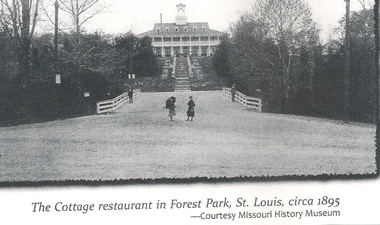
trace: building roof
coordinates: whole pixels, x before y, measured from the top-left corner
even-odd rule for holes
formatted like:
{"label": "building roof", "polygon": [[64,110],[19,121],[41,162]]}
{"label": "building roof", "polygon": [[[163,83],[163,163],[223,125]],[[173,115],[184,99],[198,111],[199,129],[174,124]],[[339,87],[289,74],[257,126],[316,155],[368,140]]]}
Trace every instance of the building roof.
{"label": "building roof", "polygon": [[[137,35],[137,37],[142,37],[147,36],[151,37],[158,36],[166,36],[170,37],[175,36],[201,36],[218,35],[222,35],[225,33],[218,31],[209,28],[209,24],[206,22],[193,22],[191,23],[186,23],[186,25],[178,25],[175,23],[155,23],[154,26],[153,30],[148,31]],[[187,32],[186,30],[187,27]]]}

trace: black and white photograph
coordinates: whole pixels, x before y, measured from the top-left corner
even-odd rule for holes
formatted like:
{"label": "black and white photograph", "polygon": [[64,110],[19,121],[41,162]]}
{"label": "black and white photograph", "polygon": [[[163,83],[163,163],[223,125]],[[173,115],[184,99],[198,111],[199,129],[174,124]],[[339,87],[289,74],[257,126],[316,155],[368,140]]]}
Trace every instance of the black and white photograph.
{"label": "black and white photograph", "polygon": [[[375,141],[376,97],[374,27],[373,1],[352,1],[349,11],[350,30],[346,30],[345,4],[339,1],[276,0],[205,2],[167,1],[97,1],[91,0],[59,1],[13,1],[1,0],[1,135],[0,182],[37,182],[41,181],[139,179],[266,177],[334,175],[367,175],[376,173]],[[334,1],[342,7],[337,14]]]}
{"label": "black and white photograph", "polygon": [[[199,184],[237,185],[239,182],[280,185],[294,182],[347,180],[355,184],[377,179],[379,162],[378,138],[379,108],[379,13],[373,0],[162,0],[0,0],[0,188],[60,187],[66,189],[81,185],[93,187],[151,185],[162,191],[163,186],[181,184],[187,187]],[[293,214],[273,210],[259,214],[247,211],[235,214],[199,213],[185,216],[192,219],[192,224],[205,220],[281,217],[295,217],[341,216],[339,211],[297,212]],[[312,200],[291,195],[288,201],[274,195],[260,202],[258,198],[254,198],[254,205],[266,207],[285,206],[328,205],[332,208],[341,206],[341,199],[326,194]],[[198,200],[194,197],[192,202],[182,202],[174,198],[157,204],[157,208],[231,208],[228,198]],[[35,200],[26,204],[34,211],[47,211],[51,207]],[[237,195],[232,206],[247,207],[253,202]],[[55,205],[55,211],[70,211],[70,206],[58,201]],[[132,203],[136,209],[150,209],[151,203]],[[116,210],[116,204],[111,206],[99,204],[98,210]]]}

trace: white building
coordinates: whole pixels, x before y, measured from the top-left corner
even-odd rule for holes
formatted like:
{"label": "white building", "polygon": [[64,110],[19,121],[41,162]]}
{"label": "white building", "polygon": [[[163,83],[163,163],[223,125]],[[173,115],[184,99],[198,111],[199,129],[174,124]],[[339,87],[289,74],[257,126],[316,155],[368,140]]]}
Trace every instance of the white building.
{"label": "white building", "polygon": [[166,57],[182,54],[186,55],[187,54],[201,56],[212,56],[216,50],[216,48],[220,43],[221,37],[225,34],[222,32],[210,29],[208,22],[187,22],[187,17],[185,11],[187,6],[181,3],[177,5],[177,15],[175,19],[175,23],[158,23],[154,24],[154,29],[150,31],[137,35],[139,37],[149,36],[152,40],[152,44],[154,48],[154,51],[157,56]]}

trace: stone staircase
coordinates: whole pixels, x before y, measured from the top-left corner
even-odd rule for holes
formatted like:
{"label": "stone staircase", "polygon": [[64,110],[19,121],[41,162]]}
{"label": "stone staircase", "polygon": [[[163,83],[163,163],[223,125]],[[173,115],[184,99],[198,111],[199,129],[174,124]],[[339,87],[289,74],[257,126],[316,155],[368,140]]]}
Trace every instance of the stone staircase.
{"label": "stone staircase", "polygon": [[175,84],[175,90],[176,92],[180,92],[191,91],[190,81],[188,72],[189,70],[188,65],[187,58],[183,57],[177,57],[177,60],[175,70],[175,79],[176,77]]}

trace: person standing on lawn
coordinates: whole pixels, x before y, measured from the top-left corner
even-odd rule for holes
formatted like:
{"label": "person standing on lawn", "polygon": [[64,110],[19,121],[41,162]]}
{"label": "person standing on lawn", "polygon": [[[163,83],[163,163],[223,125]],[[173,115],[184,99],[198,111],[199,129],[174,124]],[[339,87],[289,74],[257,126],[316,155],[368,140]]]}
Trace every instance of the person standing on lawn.
{"label": "person standing on lawn", "polygon": [[166,108],[169,109],[169,116],[171,120],[172,122],[173,120],[173,116],[177,115],[176,114],[175,109],[176,105],[175,107],[176,98],[173,96],[169,98],[168,98],[166,102]]}
{"label": "person standing on lawn", "polygon": [[133,91],[132,87],[131,87],[128,92],[129,102],[129,103],[133,103]]}
{"label": "person standing on lawn", "polygon": [[235,84],[233,84],[231,88],[231,92],[232,102],[235,102],[235,98],[236,90]]}
{"label": "person standing on lawn", "polygon": [[189,98],[189,102],[186,104],[188,105],[187,116],[188,117],[186,121],[189,121],[190,117],[192,122],[193,121],[193,117],[195,117],[195,112],[194,110],[195,104],[193,100],[193,98],[191,95]]}

